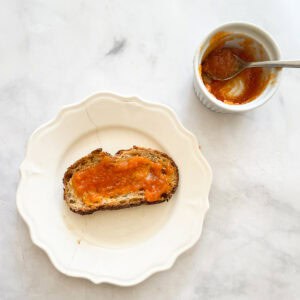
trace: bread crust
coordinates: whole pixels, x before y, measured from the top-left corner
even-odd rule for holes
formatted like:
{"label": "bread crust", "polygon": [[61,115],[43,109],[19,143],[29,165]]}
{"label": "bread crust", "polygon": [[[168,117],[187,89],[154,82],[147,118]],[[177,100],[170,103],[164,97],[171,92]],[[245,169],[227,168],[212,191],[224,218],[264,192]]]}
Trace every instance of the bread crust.
{"label": "bread crust", "polygon": [[166,161],[172,164],[174,172],[170,181],[172,184],[172,189],[169,193],[164,193],[158,201],[148,202],[140,192],[130,195],[121,196],[113,199],[108,199],[107,203],[90,206],[85,205],[80,198],[76,196],[71,184],[71,179],[75,172],[82,170],[98,163],[105,156],[111,156],[111,154],[105,152],[100,148],[95,150],[73,163],[66,171],[63,178],[64,192],[64,199],[72,212],[83,215],[91,214],[99,210],[114,210],[137,206],[144,204],[151,205],[161,203],[170,199],[177,189],[179,181],[179,173],[177,165],[170,156],[162,152],[148,148],[133,146],[132,148],[124,150],[119,150],[115,155],[115,157],[138,156],[146,157],[154,161],[159,161],[162,163]]}

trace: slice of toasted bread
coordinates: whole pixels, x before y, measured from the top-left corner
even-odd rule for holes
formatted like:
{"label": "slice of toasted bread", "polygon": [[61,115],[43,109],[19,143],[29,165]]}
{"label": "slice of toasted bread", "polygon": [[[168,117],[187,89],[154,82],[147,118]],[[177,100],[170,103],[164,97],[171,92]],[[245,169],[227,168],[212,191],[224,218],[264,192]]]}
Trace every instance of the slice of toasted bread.
{"label": "slice of toasted bread", "polygon": [[109,153],[101,151],[103,149],[96,149],[88,155],[80,159],[68,168],[64,175],[63,181],[64,187],[64,198],[71,211],[80,214],[90,214],[98,210],[108,210],[125,208],[133,206],[138,206],[142,204],[151,204],[160,203],[169,200],[177,189],[179,178],[178,168],[173,160],[166,154],[156,150],[143,148],[135,146],[132,149],[118,151],[114,157],[124,160],[137,156],[144,157],[163,166],[167,165],[171,167],[171,172],[168,174],[167,181],[170,187],[170,191],[161,195],[159,199],[151,202],[147,201],[144,191],[131,192],[126,194],[112,197],[103,197],[100,202],[87,205],[81,198],[77,196],[72,185],[72,177],[77,172],[96,165],[105,157],[112,157]]}

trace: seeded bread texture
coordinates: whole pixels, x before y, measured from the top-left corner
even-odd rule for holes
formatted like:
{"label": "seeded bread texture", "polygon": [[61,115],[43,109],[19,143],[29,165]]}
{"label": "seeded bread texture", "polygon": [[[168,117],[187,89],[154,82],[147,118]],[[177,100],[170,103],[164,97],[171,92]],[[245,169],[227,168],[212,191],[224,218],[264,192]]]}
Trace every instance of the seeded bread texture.
{"label": "seeded bread texture", "polygon": [[125,195],[120,195],[116,197],[103,197],[101,203],[96,203],[92,205],[86,205],[81,198],[76,195],[73,187],[72,186],[72,178],[73,174],[79,171],[95,165],[101,161],[106,156],[112,156],[108,152],[103,152],[101,148],[95,150],[86,156],[80,159],[70,166],[65,173],[63,178],[64,190],[64,199],[72,212],[84,215],[92,213],[99,210],[108,210],[119,209],[146,204],[154,204],[163,202],[169,200],[175,192],[178,186],[179,176],[178,168],[174,161],[165,153],[155,150],[134,146],[133,148],[126,150],[120,150],[114,155],[118,159],[124,159],[136,156],[141,156],[150,159],[151,161],[160,163],[163,165],[171,164],[173,172],[168,177],[168,182],[172,188],[170,192],[162,194],[159,200],[152,202],[148,202],[145,198],[144,191],[133,192]]}

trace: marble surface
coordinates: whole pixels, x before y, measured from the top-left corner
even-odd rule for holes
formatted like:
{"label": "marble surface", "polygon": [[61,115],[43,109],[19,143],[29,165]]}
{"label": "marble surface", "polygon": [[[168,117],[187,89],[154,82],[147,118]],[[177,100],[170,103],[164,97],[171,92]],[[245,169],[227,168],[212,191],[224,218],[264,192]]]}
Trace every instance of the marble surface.
{"label": "marble surface", "polygon": [[[299,17],[299,1],[219,0],[199,1],[193,0],[179,1],[78,1],[2,0],[0,14],[0,144],[0,180],[0,299],[9,299],[164,299],[300,299],[300,160],[299,156],[300,136],[300,84],[300,71],[285,69],[279,91],[268,104],[258,110],[242,115],[225,115],[213,113],[202,106],[193,93],[192,84],[192,58],[198,43],[213,27],[225,22],[240,20],[252,22],[263,27],[272,34],[280,46],[283,58],[300,58]],[[196,134],[203,151],[215,172],[210,197],[210,209],[206,218],[202,237],[195,247],[179,257],[172,269],[155,275],[137,286],[125,288],[105,284],[97,286],[85,280],[69,278],[55,270],[45,253],[31,242],[27,227],[16,211],[15,193],[19,177],[18,168],[24,156],[26,141],[33,130],[56,115],[62,105],[73,103],[101,90],[109,90],[128,95],[137,95],[148,100],[167,104],[174,109],[185,126]]]}

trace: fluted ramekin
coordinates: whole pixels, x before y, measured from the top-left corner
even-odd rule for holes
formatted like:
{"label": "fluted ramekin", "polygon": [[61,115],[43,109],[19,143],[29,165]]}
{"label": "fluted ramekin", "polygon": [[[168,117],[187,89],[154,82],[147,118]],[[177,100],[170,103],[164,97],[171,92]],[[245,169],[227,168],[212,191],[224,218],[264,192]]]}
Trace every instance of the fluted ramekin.
{"label": "fluted ramekin", "polygon": [[271,72],[272,79],[267,85],[263,92],[256,98],[250,102],[237,105],[227,104],[217,99],[214,95],[209,92],[205,86],[200,73],[199,72],[199,66],[201,63],[204,55],[210,44],[211,38],[219,32],[225,32],[235,34],[241,34],[249,37],[261,44],[270,60],[280,60],[280,52],[278,46],[271,36],[267,32],[256,26],[248,23],[234,22],[225,24],[213,30],[203,41],[197,49],[194,59],[194,87],[196,95],[205,106],[214,111],[224,113],[240,113],[255,109],[266,103],[273,95],[276,91],[279,85],[280,74],[280,70],[276,69],[272,69]]}

